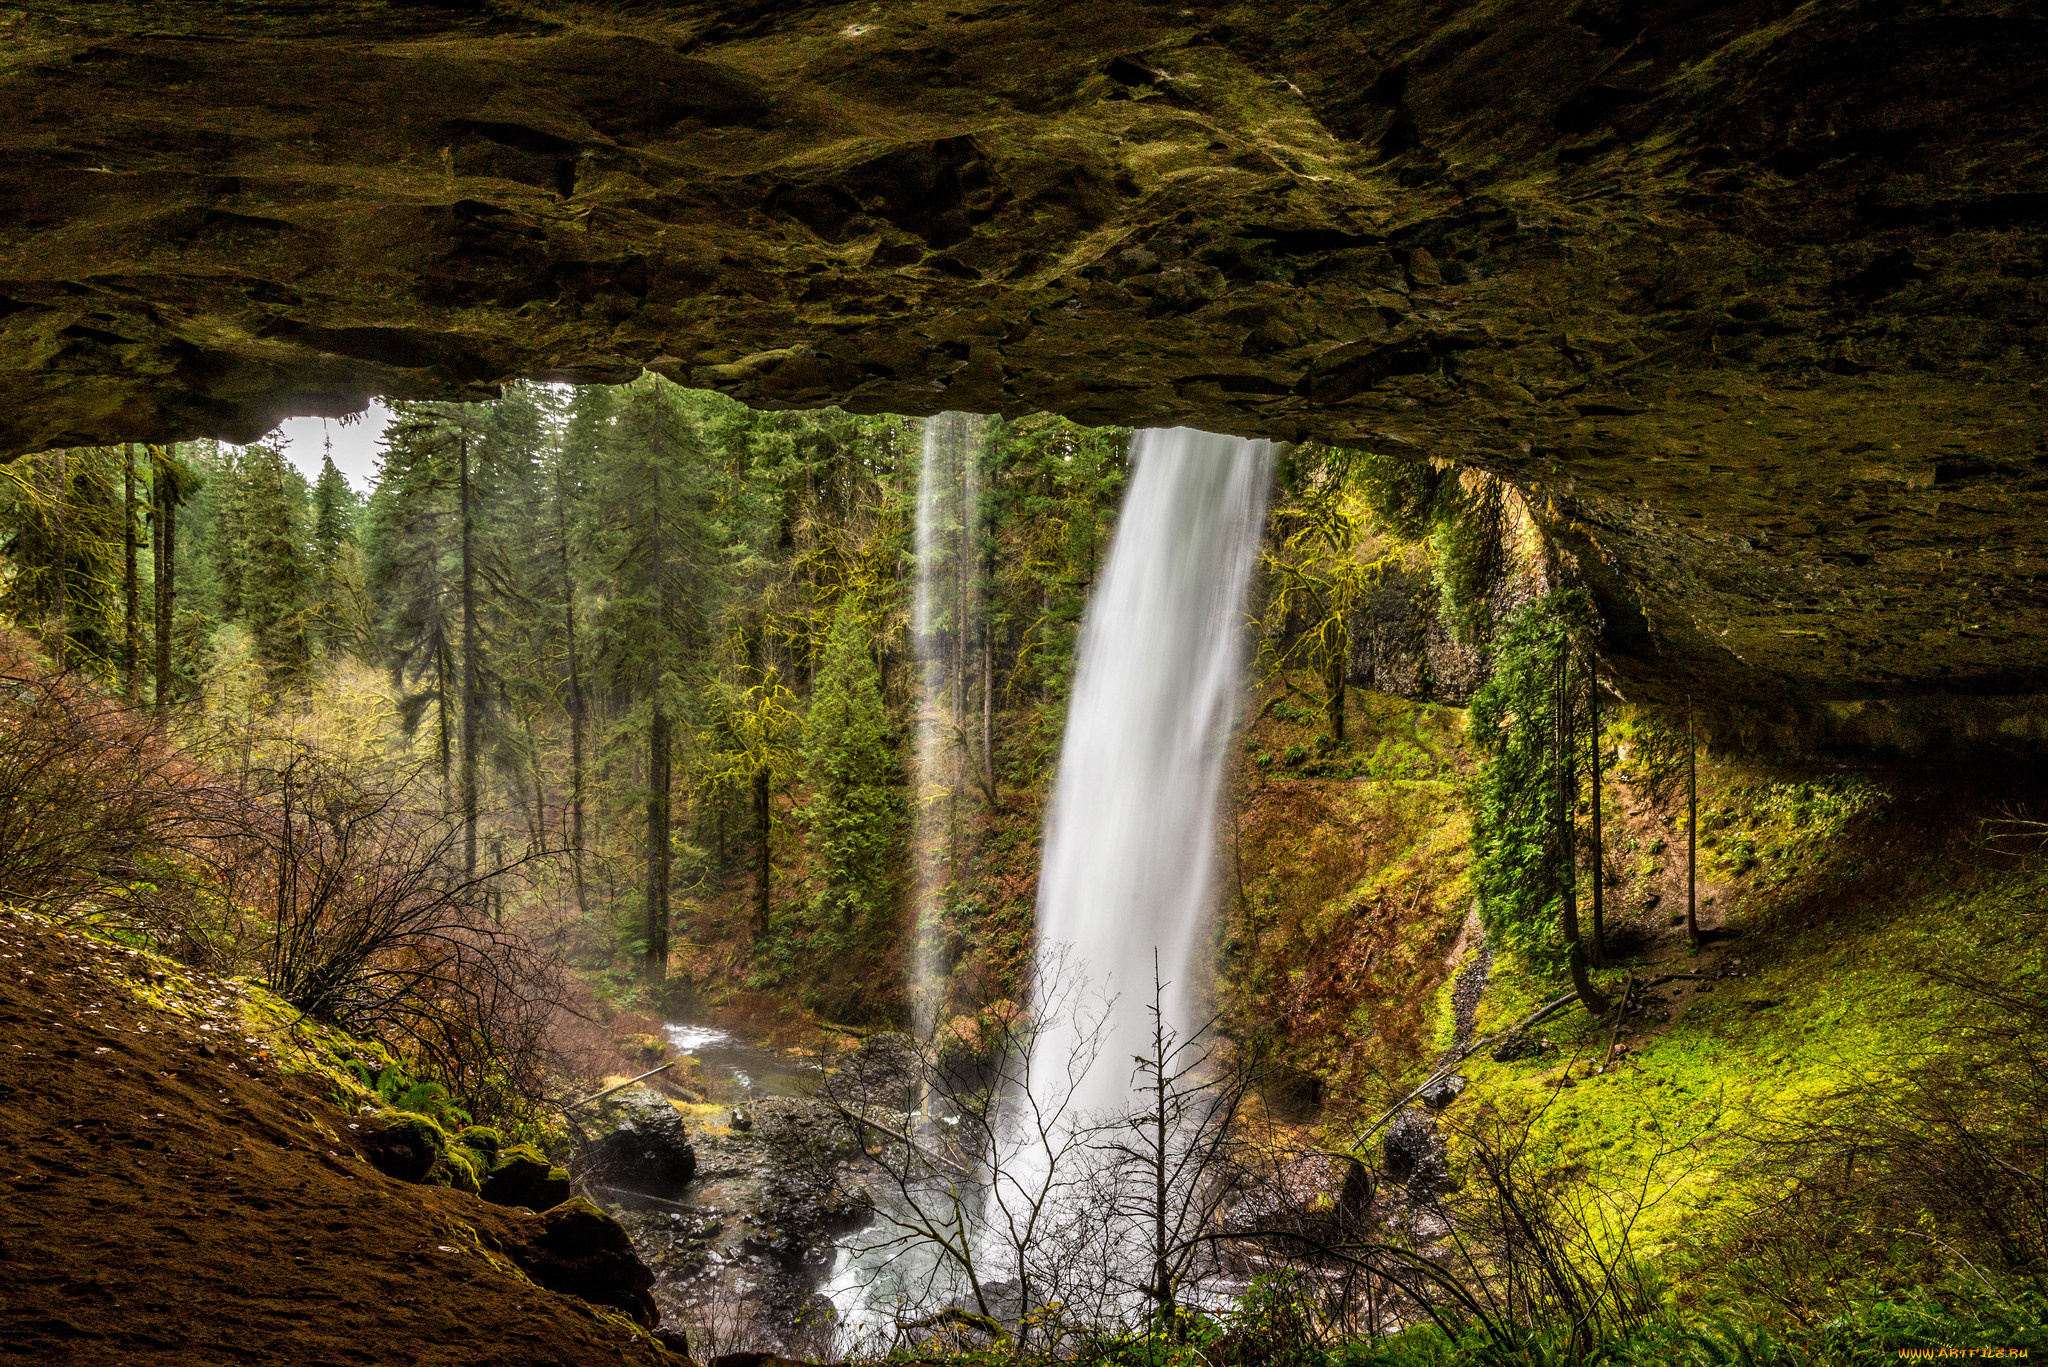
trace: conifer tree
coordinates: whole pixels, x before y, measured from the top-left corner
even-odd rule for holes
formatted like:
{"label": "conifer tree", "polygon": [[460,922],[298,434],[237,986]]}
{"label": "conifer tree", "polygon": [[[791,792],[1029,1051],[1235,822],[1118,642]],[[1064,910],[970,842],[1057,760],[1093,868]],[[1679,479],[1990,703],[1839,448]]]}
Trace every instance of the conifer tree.
{"label": "conifer tree", "polygon": [[645,747],[646,876],[642,911],[645,964],[650,977],[665,975],[668,952],[674,721],[681,701],[690,645],[701,641],[717,588],[713,569],[723,541],[713,513],[717,469],[706,450],[698,398],[653,375],[616,392],[617,408],[606,428],[592,474],[590,547],[607,597],[593,624],[598,654],[609,682],[633,700],[633,724]]}
{"label": "conifer tree", "polygon": [[354,522],[359,506],[359,500],[334,462],[330,450],[323,454],[322,470],[314,485],[313,498],[314,514],[312,538],[319,562],[325,567],[337,559],[343,546],[355,540]]}
{"label": "conifer tree", "polygon": [[377,635],[399,696],[400,722],[413,735],[431,711],[435,724],[435,751],[445,800],[452,797],[454,738],[452,710],[456,705],[457,634],[459,630],[454,538],[460,525],[447,468],[443,405],[403,404],[387,436],[375,488],[366,508],[367,577],[372,598],[380,607]]}
{"label": "conifer tree", "polygon": [[887,921],[904,810],[900,768],[894,751],[872,647],[850,595],[840,602],[816,678],[805,727],[804,770],[810,797],[806,810],[812,854],[814,926],[841,943]]}
{"label": "conifer tree", "polygon": [[122,448],[123,487],[122,492],[123,563],[122,666],[123,693],[132,703],[140,698],[140,601],[137,511],[137,479],[135,446],[131,442]]}
{"label": "conifer tree", "polygon": [[237,462],[236,520],[227,530],[237,608],[230,616],[247,624],[271,680],[296,680],[304,674],[310,658],[306,632],[307,597],[311,579],[306,537],[305,484],[276,447],[262,445],[246,448]]}

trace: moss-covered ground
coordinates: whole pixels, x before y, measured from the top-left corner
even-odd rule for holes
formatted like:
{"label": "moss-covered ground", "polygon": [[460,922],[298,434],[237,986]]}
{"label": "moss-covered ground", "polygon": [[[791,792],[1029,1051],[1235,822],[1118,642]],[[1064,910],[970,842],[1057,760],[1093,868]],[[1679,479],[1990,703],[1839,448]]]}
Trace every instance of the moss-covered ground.
{"label": "moss-covered ground", "polygon": [[[1683,891],[1667,891],[1683,862],[1682,787],[1650,784],[1624,767],[1608,796],[1617,821],[1610,848],[1616,958],[1596,979],[1611,992],[1674,973],[1704,974],[1656,986],[1620,1026],[1572,1007],[1537,1028],[1550,1047],[1534,1057],[1501,1064],[1483,1049],[1461,1066],[1471,1085],[1449,1118],[1495,1114],[1527,1122],[1528,1157],[1536,1170],[1604,1194],[1631,1214],[1635,1249],[1694,1273],[1681,1298],[1712,1299],[1712,1252],[1752,1191],[1746,1163],[1761,1132],[1807,1115],[1846,1088],[1895,1079],[1906,1067],[1955,1046],[1958,1022],[1985,1009],[1967,990],[1936,975],[1950,966],[2038,974],[2045,951],[2026,919],[2048,899],[2048,867],[1996,836],[1999,805],[1948,788],[1930,793],[1871,775],[1788,776],[1710,764],[1700,767],[1701,886],[1714,892],[1702,945],[1689,948],[1680,925]],[[1555,966],[1502,956],[1478,1013],[1482,1035],[1501,1030],[1568,988]],[[1449,1038],[1449,1005],[1438,995],[1435,1037]]]}

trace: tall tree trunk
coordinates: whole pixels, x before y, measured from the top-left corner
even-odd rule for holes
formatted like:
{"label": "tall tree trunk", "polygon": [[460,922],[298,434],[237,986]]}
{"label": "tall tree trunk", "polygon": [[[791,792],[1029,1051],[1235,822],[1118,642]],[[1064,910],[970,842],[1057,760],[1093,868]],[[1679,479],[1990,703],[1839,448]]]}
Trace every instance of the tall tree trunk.
{"label": "tall tree trunk", "polygon": [[161,453],[153,452],[150,501],[151,509],[152,599],[154,706],[160,715],[166,709],[170,691],[170,610],[168,604],[167,556],[165,552],[166,508],[168,501],[166,462]]}
{"label": "tall tree trunk", "polygon": [[573,580],[571,574],[565,489],[558,458],[556,465],[556,503],[560,577],[563,594],[568,673],[571,775],[571,864],[578,914],[588,915],[584,858],[585,824],[584,732],[585,708],[578,656]]}
{"label": "tall tree trunk", "polygon": [[1696,862],[1697,841],[1696,738],[1691,710],[1688,705],[1687,831],[1687,901],[1685,926],[1688,945],[1696,949],[1701,941],[1697,915]]}
{"label": "tall tree trunk", "polygon": [[453,668],[445,635],[439,635],[435,648],[437,729],[441,794],[444,813],[450,808],[453,742],[449,709],[449,694],[453,684]]}
{"label": "tall tree trunk", "polygon": [[477,853],[479,704],[477,674],[478,631],[474,587],[473,527],[467,431],[459,434],[459,470],[462,634],[461,703],[461,814],[464,830],[465,876],[474,878],[477,866]]}
{"label": "tall tree trunk", "polygon": [[123,604],[123,670],[125,693],[131,704],[140,700],[140,603],[136,493],[135,448],[133,442],[123,446],[124,599]]}
{"label": "tall tree trunk", "polygon": [[1601,790],[1603,775],[1597,677],[1593,657],[1588,653],[1589,715],[1588,723],[1591,739],[1590,775],[1591,783],[1591,819],[1593,852],[1591,961],[1595,967],[1606,968],[1604,937],[1604,840]]}
{"label": "tall tree trunk", "polygon": [[178,500],[173,449],[155,464],[152,481],[157,504],[154,536],[154,564],[156,632],[156,706],[160,715],[168,709],[178,692],[175,675],[176,571],[177,554],[176,515]]}
{"label": "tall tree trunk", "polygon": [[68,534],[68,452],[61,448],[52,453],[50,466],[54,483],[51,513],[52,541],[52,579],[50,649],[57,667],[61,669],[67,666],[69,653],[68,606],[68,579],[69,557]]}
{"label": "tall tree trunk", "polygon": [[993,759],[993,658],[992,625],[984,613],[981,646],[982,706],[981,780],[985,800],[991,811],[1000,804]]}
{"label": "tall tree trunk", "polygon": [[1347,662],[1342,651],[1334,652],[1326,668],[1325,682],[1328,698],[1329,735],[1333,743],[1340,746],[1344,743],[1346,732]]}
{"label": "tall tree trunk", "polygon": [[669,718],[657,696],[649,726],[647,829],[648,848],[646,904],[647,978],[658,983],[666,978],[669,946],[671,845],[670,838],[671,765]]}
{"label": "tall tree trunk", "polygon": [[1153,1125],[1151,1165],[1154,1182],[1153,1203],[1154,1297],[1161,1326],[1177,1332],[1174,1286],[1170,1266],[1167,1228],[1168,1218],[1168,1068],[1170,1064],[1163,1020],[1162,988],[1155,950],[1155,987],[1152,1013],[1154,1020],[1153,1056],[1155,1107],[1150,1119]]}
{"label": "tall tree trunk", "polygon": [[771,902],[771,771],[765,764],[753,775],[753,802],[756,825],[758,860],[756,920],[758,934],[766,934],[769,926]]}
{"label": "tall tree trunk", "polygon": [[1586,953],[1582,943],[1577,908],[1576,830],[1575,811],[1577,790],[1571,701],[1569,691],[1569,647],[1560,653],[1557,677],[1556,741],[1559,767],[1557,805],[1562,926],[1574,990],[1590,1014],[1603,1015],[1609,1005],[1606,998],[1593,986],[1588,975]]}

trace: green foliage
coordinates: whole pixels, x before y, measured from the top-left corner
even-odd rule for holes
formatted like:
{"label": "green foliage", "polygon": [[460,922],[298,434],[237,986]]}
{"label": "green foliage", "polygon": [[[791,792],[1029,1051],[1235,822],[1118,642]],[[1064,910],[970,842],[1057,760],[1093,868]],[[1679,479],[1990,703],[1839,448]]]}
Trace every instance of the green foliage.
{"label": "green foliage", "polygon": [[1358,486],[1371,515],[1392,537],[1411,543],[1427,540],[1443,518],[1454,511],[1459,494],[1457,470],[1453,467],[1360,451],[1354,455]]}
{"label": "green foliage", "polygon": [[812,850],[813,924],[836,938],[883,929],[891,906],[903,815],[902,778],[881,696],[879,675],[853,601],[847,600],[838,611],[815,683],[806,725],[804,767],[810,798],[806,811]]}
{"label": "green foliage", "polygon": [[402,1064],[394,1062],[375,1072],[362,1060],[350,1060],[349,1067],[363,1086],[372,1091],[392,1110],[426,1116],[445,1128],[451,1124],[468,1125],[472,1116],[451,1100],[446,1087],[437,1082],[417,1080]]}
{"label": "green foliage", "polygon": [[1512,528],[1505,485],[1490,475],[1462,475],[1453,468],[1361,452],[1349,456],[1350,480],[1374,522],[1390,537],[1409,544],[1429,543],[1443,620],[1461,642],[1485,642],[1494,628],[1498,603],[1509,573]]}
{"label": "green foliage", "polygon": [[1296,449],[1283,474],[1292,496],[1272,514],[1279,541],[1261,559],[1272,586],[1260,651],[1267,675],[1293,685],[1291,670],[1308,669],[1322,686],[1322,711],[1332,741],[1343,741],[1351,646],[1350,624],[1356,603],[1380,579],[1385,559],[1367,559],[1365,541],[1370,529],[1358,470],[1365,460],[1363,453],[1311,444]]}
{"label": "green foliage", "polygon": [[311,490],[275,447],[260,445],[243,449],[221,469],[220,494],[209,544],[216,558],[220,619],[241,622],[251,632],[260,658],[273,681],[301,678],[308,664],[307,615],[313,582],[307,515]]}
{"label": "green foliage", "polygon": [[1554,734],[1560,653],[1587,639],[1594,626],[1593,608],[1584,592],[1572,590],[1528,602],[1509,617],[1494,641],[1494,674],[1472,700],[1469,712],[1470,735],[1485,761],[1471,792],[1475,887],[1488,937],[1498,946],[1525,953],[1551,949],[1557,904],[1555,805],[1560,776]]}
{"label": "green foliage", "polygon": [[1509,529],[1503,484],[1487,476],[1472,490],[1459,490],[1454,498],[1439,502],[1440,511],[1431,539],[1436,561],[1435,573],[1444,620],[1461,642],[1485,641],[1494,626],[1495,603],[1510,568],[1508,543]]}
{"label": "green foliage", "polygon": [[121,647],[123,450],[112,446],[43,453],[0,467],[0,550],[12,563],[12,573],[0,581],[0,607],[17,621],[53,626],[61,577],[66,629],[64,646],[67,659],[110,678]]}

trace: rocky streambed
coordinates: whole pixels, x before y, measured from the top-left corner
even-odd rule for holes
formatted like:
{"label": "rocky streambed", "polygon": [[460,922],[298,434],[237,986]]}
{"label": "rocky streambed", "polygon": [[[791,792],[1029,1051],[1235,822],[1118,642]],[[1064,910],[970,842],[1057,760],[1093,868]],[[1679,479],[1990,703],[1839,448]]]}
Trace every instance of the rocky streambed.
{"label": "rocky streambed", "polygon": [[638,1084],[598,1103],[580,1121],[584,1139],[577,1171],[579,1187],[617,1216],[655,1278],[653,1293],[664,1327],[683,1330],[697,1358],[751,1349],[812,1358],[831,1356],[839,1314],[822,1290],[840,1258],[839,1243],[868,1222],[869,1209],[852,1149],[826,1107],[808,1095],[824,1070],[801,1055],[750,1045],[712,1027],[678,1024],[666,1029],[670,1044],[688,1060],[666,1090]]}

